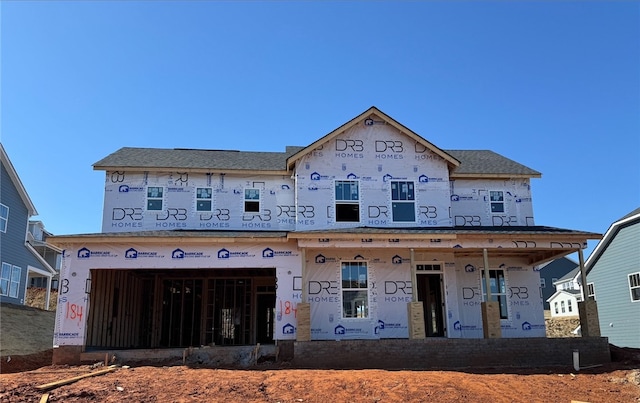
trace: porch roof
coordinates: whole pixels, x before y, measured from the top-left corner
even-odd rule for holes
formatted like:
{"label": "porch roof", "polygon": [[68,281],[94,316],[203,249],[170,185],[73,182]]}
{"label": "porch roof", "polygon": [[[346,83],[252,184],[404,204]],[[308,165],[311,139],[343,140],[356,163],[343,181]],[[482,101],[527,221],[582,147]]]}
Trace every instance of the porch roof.
{"label": "porch roof", "polygon": [[587,240],[601,239],[602,235],[596,233],[543,226],[521,226],[519,227],[448,227],[386,228],[366,227],[331,229],[307,231],[235,231],[213,230],[171,230],[101,233],[53,236],[48,239],[50,243],[61,247],[89,243],[135,243],[156,244],[170,242],[174,244],[245,243],[265,241],[272,243],[296,242],[299,248],[343,248],[352,247],[413,249],[423,251],[453,252],[457,255],[473,256],[482,254],[484,248],[493,256],[526,258],[529,264],[536,265],[571,254],[585,247]]}

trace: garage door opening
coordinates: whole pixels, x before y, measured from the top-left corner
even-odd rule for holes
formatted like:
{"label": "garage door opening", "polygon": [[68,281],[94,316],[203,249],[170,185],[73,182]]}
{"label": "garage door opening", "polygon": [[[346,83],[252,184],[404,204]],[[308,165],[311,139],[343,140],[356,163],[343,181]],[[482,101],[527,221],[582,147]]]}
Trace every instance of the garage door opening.
{"label": "garage door opening", "polygon": [[91,287],[87,328],[86,350],[98,349],[163,348],[210,346],[215,345],[245,345],[273,343],[273,320],[275,304],[275,269],[223,269],[164,271],[158,270],[91,270]]}

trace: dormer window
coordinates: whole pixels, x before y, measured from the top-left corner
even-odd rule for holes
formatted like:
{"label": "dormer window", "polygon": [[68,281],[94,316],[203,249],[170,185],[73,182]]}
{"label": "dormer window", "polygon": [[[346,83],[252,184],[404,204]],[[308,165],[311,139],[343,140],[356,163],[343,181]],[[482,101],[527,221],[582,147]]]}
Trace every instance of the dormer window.
{"label": "dormer window", "polygon": [[154,211],[161,211],[163,208],[163,187],[147,187],[147,210]]}
{"label": "dormer window", "polygon": [[358,181],[335,181],[335,218],[336,222],[360,222],[359,203],[359,185]]}
{"label": "dormer window", "polygon": [[490,194],[491,212],[492,213],[503,213],[505,212],[504,201],[504,195],[503,191],[490,191],[489,194]]}
{"label": "dormer window", "polygon": [[201,211],[210,212],[212,209],[212,188],[196,188],[196,210]]}
{"label": "dormer window", "polygon": [[245,189],[244,194],[244,213],[260,213],[260,189]]}

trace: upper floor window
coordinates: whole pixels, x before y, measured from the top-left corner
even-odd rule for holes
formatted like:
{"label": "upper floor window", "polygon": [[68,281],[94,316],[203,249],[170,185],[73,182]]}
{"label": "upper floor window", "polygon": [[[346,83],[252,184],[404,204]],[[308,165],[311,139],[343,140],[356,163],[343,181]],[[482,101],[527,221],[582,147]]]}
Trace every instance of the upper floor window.
{"label": "upper floor window", "polygon": [[196,211],[204,211],[208,212],[212,210],[212,188],[196,188]]}
{"label": "upper floor window", "polygon": [[336,222],[360,222],[359,203],[359,185],[358,181],[335,181],[335,200]]}
{"label": "upper floor window", "polygon": [[0,204],[0,232],[6,232],[7,227],[8,223],[9,208],[5,205],[4,204]]}
{"label": "upper floor window", "polygon": [[595,297],[595,288],[594,283],[588,283],[587,286],[587,299],[593,300],[597,299]]}
{"label": "upper floor window", "polygon": [[503,191],[490,191],[489,194],[490,194],[491,212],[492,213],[504,213],[505,209],[504,204],[504,195]]}
{"label": "upper floor window", "polygon": [[244,194],[244,213],[260,213],[260,189],[245,189]]}
{"label": "upper floor window", "polygon": [[542,288],[546,288],[546,279],[544,278],[540,278],[540,287]]}
{"label": "upper floor window", "polygon": [[567,308],[569,313],[573,312],[572,309],[572,302],[571,300],[567,300]]}
{"label": "upper floor window", "polygon": [[391,188],[392,210],[392,218],[394,222],[415,222],[415,198],[414,183],[409,181],[391,181]]}
{"label": "upper floor window", "polygon": [[368,273],[367,262],[360,261],[341,262],[342,297],[343,305],[343,318],[368,318]]}
{"label": "upper floor window", "polygon": [[163,187],[151,187],[151,186],[147,188],[147,210],[157,211],[161,211],[163,208]]}
{"label": "upper floor window", "polygon": [[18,293],[20,282],[21,268],[17,266],[13,266],[7,263],[3,262],[2,264],[2,268],[0,272],[0,295],[7,296],[14,298],[18,298]]}
{"label": "upper floor window", "polygon": [[[508,319],[508,308],[507,299],[506,282],[504,272],[504,270],[498,269],[494,270],[490,269],[489,272],[490,281],[491,299],[493,301],[498,301],[499,305],[500,317],[502,319]],[[482,270],[481,276],[482,276],[481,280],[483,293],[483,300],[487,301],[486,282],[484,276],[484,270]]]}
{"label": "upper floor window", "polygon": [[628,276],[630,293],[632,302],[633,301],[640,301],[640,272],[636,273],[630,274]]}

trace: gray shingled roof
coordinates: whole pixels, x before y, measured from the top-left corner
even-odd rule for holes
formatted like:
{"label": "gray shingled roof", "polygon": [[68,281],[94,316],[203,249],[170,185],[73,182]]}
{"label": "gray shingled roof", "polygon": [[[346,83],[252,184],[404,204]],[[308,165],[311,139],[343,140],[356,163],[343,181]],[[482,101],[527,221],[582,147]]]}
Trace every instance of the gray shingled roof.
{"label": "gray shingled roof", "polygon": [[494,152],[489,150],[443,150],[461,162],[461,165],[452,172],[457,175],[464,174],[513,174],[522,175],[541,176],[540,172],[536,171]]}
{"label": "gray shingled roof", "polygon": [[124,147],[99,161],[94,164],[94,169],[104,169],[115,168],[122,169],[141,168],[164,169],[240,170],[277,171],[285,170],[286,165],[285,161],[290,156],[301,150],[304,147],[287,147],[286,152],[256,152],[225,150],[179,149],[136,148]]}
{"label": "gray shingled roof", "polygon": [[[137,148],[125,147],[113,153],[94,164],[94,169],[166,169],[179,170],[183,169],[212,170],[244,170],[267,171],[285,171],[287,158],[305,148],[288,146],[285,152],[259,152],[220,150]],[[444,150],[462,163],[453,173],[455,175],[478,174],[541,176],[539,172],[525,166],[489,150]]]}

